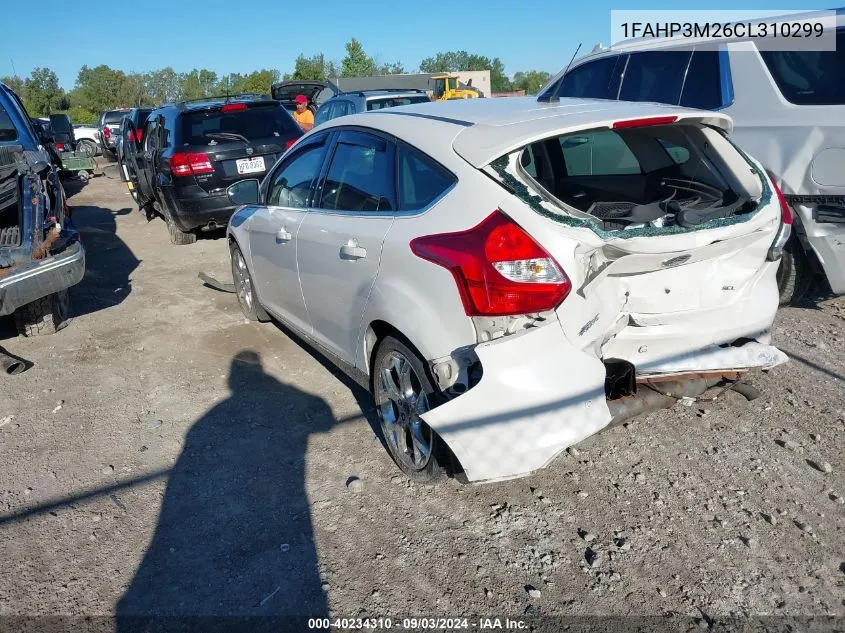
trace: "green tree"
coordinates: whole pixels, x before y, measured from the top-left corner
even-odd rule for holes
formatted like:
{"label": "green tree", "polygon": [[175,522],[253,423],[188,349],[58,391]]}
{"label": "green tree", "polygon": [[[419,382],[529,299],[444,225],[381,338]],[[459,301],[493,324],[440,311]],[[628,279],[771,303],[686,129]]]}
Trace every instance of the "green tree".
{"label": "green tree", "polygon": [[460,50],[439,53],[433,57],[424,58],[420,64],[420,71],[426,73],[490,70],[491,76],[491,87],[494,92],[503,92],[511,89],[510,81],[505,74],[505,68],[503,63],[498,57],[491,59],[485,56],[470,53]]}
{"label": "green tree", "polygon": [[180,98],[185,99],[193,99],[213,96],[216,92],[216,87],[218,83],[217,74],[213,71],[205,69],[195,69],[180,76]]}
{"label": "green tree", "polygon": [[402,63],[398,61],[394,63],[385,63],[380,65],[378,70],[378,74],[383,75],[404,74],[407,72]]}
{"label": "green tree", "polygon": [[181,88],[180,76],[170,66],[159,70],[145,73],[143,78],[144,90],[146,97],[150,100],[152,104],[156,105],[177,100],[180,96]]}
{"label": "green tree", "polygon": [[341,63],[341,77],[356,77],[373,76],[379,73],[375,60],[366,54],[361,43],[353,37],[345,46],[347,53]]}
{"label": "green tree", "polygon": [[0,82],[5,84],[16,93],[22,101],[25,97],[25,80],[16,75],[14,76],[7,76],[0,78]]}
{"label": "green tree", "polygon": [[113,69],[106,65],[100,65],[93,68],[83,65],[78,74],[75,88],[69,94],[70,102],[73,107],[80,107],[93,112],[100,112],[120,105],[120,100],[129,97],[121,92],[125,90],[126,75],[121,71]]}
{"label": "green tree", "polygon": [[511,82],[513,90],[524,90],[528,94],[536,94],[542,86],[549,80],[550,76],[548,72],[531,70],[529,71],[515,73]]}
{"label": "green tree", "polygon": [[25,80],[24,85],[25,96],[23,100],[28,112],[32,116],[43,116],[69,107],[64,92],[59,85],[57,74],[48,68],[37,67],[31,73],[30,77]]}
{"label": "green tree", "polygon": [[326,63],[324,55],[321,52],[311,57],[307,57],[301,54],[297,58],[295,62],[294,72],[289,79],[302,80],[319,80],[324,81],[326,78]]}

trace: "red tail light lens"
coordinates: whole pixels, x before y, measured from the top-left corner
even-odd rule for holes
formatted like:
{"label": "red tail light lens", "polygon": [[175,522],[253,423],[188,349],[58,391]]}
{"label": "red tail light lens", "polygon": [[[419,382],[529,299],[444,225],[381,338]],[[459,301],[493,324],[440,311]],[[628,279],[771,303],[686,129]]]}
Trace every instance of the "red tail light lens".
{"label": "red tail light lens", "polygon": [[62,143],[56,143],[55,146],[57,150],[61,152],[62,151],[64,150],[64,144]]}
{"label": "red tail light lens", "polygon": [[208,156],[203,153],[174,153],[169,160],[170,167],[174,176],[196,175],[206,173],[212,173],[214,169]]}
{"label": "red tail light lens", "polygon": [[285,147],[286,150],[291,148],[295,143],[298,139],[296,138],[291,138],[286,142]]}
{"label": "red tail light lens", "polygon": [[103,130],[103,134],[106,139],[110,138],[111,134],[111,132],[109,128],[104,126]]}
{"label": "red tail light lens", "polygon": [[247,109],[246,103],[230,103],[228,104],[224,104],[221,108],[221,112],[243,111]]}
{"label": "red tail light lens", "polygon": [[565,299],[571,289],[571,282],[555,260],[512,220],[498,209],[475,228],[460,232],[427,236],[414,239],[409,246],[417,256],[449,269],[457,284],[466,314],[470,316],[497,316],[532,313],[554,309]]}
{"label": "red tail light lens", "polygon": [[658,116],[656,117],[647,117],[627,120],[619,121],[613,123],[613,129],[625,129],[629,128],[671,124],[678,120],[678,116]]}
{"label": "red tail light lens", "polygon": [[135,131],[130,131],[128,138],[131,142],[140,143],[142,139],[142,131],[137,130]]}
{"label": "red tail light lens", "polygon": [[782,224],[792,225],[793,219],[792,211],[782,192],[776,182],[774,174],[769,169],[767,172],[781,208]]}

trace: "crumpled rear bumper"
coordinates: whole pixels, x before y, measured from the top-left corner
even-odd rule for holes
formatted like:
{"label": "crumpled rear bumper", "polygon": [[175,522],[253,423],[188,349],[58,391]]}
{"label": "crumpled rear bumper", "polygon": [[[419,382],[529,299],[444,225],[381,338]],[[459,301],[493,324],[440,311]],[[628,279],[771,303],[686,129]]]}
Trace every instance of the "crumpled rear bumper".
{"label": "crumpled rear bumper", "polygon": [[[468,481],[485,481],[514,478],[544,467],[562,451],[607,426],[613,418],[605,396],[606,368],[601,360],[571,345],[558,325],[550,322],[545,326],[479,345],[474,349],[483,369],[482,379],[474,387],[422,416],[426,423],[434,429],[451,449],[460,462]],[[772,367],[786,361],[785,355],[772,346],[753,341],[741,346],[717,348],[708,345],[699,351],[664,359],[663,363],[653,365],[647,373],[677,374],[686,371],[729,371]]]}
{"label": "crumpled rear bumper", "polygon": [[18,308],[41,298],[70,287],[80,282],[85,272],[85,251],[81,242],[75,242],[62,252],[43,260],[35,261],[17,267],[7,276],[0,278],[0,316],[11,314]]}

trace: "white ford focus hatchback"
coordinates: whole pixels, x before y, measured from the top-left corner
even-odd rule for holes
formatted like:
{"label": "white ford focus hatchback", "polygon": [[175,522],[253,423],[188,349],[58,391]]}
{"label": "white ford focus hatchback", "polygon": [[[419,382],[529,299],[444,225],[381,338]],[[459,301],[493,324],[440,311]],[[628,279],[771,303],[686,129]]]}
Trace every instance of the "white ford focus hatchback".
{"label": "white ford focus hatchback", "polygon": [[467,481],[486,481],[521,476],[546,465],[562,450],[609,425],[721,386],[749,394],[742,381],[749,370],[768,369],[787,360],[770,342],[770,330],[779,301],[775,273],[793,219],[782,195],[758,162],[742,153],[728,140],[731,119],[718,113],[649,104],[564,99],[552,104],[514,98],[422,104],[334,119],[301,138],[261,181],[242,181],[227,191],[239,208],[228,227],[235,285],[244,315],[255,320],[279,319],[373,392],[387,449],[403,473],[422,481],[450,472]]}

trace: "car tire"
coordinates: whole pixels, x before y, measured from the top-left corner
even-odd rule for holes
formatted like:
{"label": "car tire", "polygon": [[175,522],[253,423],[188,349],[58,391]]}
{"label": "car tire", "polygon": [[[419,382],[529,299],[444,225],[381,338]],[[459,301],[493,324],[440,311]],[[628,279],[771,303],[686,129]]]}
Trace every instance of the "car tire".
{"label": "car tire", "polygon": [[397,336],[387,335],[379,344],[374,355],[371,376],[371,393],[374,400],[384,442],[391,457],[403,474],[413,481],[421,483],[432,483],[441,479],[447,474],[446,464],[450,463],[448,450],[434,430],[427,426],[419,416],[441,402],[441,396],[425,363],[407,340]]}
{"label": "car tire", "polygon": [[171,243],[175,245],[187,245],[195,243],[197,240],[197,234],[189,231],[182,231],[168,215],[165,219],[169,233]]}
{"label": "car tire", "polygon": [[14,313],[15,322],[19,333],[24,336],[28,337],[53,334],[67,326],[70,322],[70,300],[69,293],[67,289],[36,300],[17,309]]}
{"label": "car tire", "polygon": [[77,144],[77,152],[81,153],[84,156],[91,158],[95,157],[97,154],[97,146],[91,141],[86,139],[82,139]]}
{"label": "car tire", "polygon": [[232,242],[230,246],[230,252],[233,281],[238,302],[245,317],[251,321],[264,322],[270,321],[270,317],[261,305],[255,292],[255,286],[244,257],[240,249],[236,243]]}
{"label": "car tire", "polygon": [[782,254],[777,274],[777,280],[780,299],[780,305],[796,305],[801,303],[807,295],[811,286],[813,276],[809,261],[800,241],[793,236],[787,242]]}

